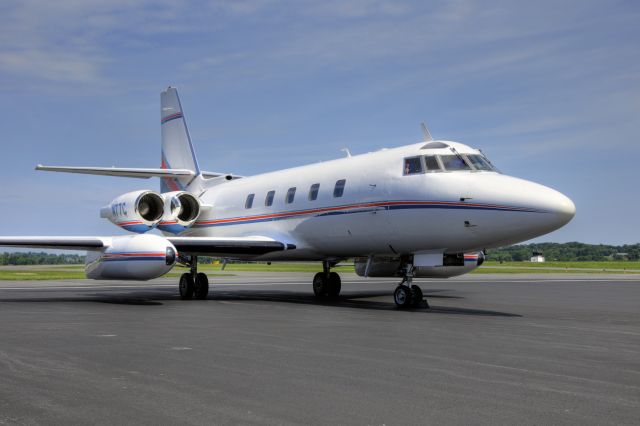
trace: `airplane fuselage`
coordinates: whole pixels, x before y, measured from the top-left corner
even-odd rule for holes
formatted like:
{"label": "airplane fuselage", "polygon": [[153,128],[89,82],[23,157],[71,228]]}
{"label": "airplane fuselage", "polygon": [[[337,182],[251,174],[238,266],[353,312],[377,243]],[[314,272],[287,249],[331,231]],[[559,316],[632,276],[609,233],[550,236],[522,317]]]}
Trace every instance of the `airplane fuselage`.
{"label": "airplane fuselage", "polygon": [[[479,155],[479,151],[455,142],[446,142],[443,148],[425,148],[425,142],[416,144],[238,179],[204,189],[201,201],[213,207],[202,213],[193,227],[182,234],[186,236],[265,236],[297,245],[297,250],[262,255],[260,259],[315,259],[376,255],[395,255],[434,251],[448,253],[476,251],[526,240],[559,228],[571,219],[575,211],[573,203],[561,193],[542,185],[505,175],[493,170],[423,170],[418,173],[408,173],[404,170],[406,159],[424,156],[451,156],[453,150],[461,156]],[[339,189],[340,181],[344,181],[343,192]]]}

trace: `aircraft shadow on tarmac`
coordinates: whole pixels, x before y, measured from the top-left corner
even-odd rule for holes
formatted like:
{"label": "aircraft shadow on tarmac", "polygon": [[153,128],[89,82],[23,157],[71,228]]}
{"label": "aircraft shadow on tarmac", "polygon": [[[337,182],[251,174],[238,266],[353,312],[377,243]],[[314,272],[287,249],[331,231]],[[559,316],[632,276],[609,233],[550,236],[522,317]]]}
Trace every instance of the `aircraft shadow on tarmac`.
{"label": "aircraft shadow on tarmac", "polygon": [[[439,306],[433,302],[438,300],[453,299],[464,299],[461,296],[442,294],[451,290],[440,290],[436,289],[424,290],[424,296],[429,300],[430,308],[426,310],[424,305],[418,308],[398,310],[392,300],[392,291],[368,291],[344,292],[337,299],[318,300],[312,294],[307,293],[279,290],[232,290],[214,289],[206,300],[183,301],[182,303],[195,303],[199,304],[216,301],[255,302],[270,302],[300,304],[342,308],[378,310],[392,310],[405,313],[443,314],[458,315],[513,317],[520,317],[522,315],[497,311],[444,306]],[[177,300],[178,296],[173,289],[155,289],[129,291],[125,294],[118,294],[96,293],[84,295],[59,297],[17,298],[6,299],[0,298],[0,302],[17,302],[21,303],[38,302],[85,302],[143,306],[160,306],[164,302]],[[389,298],[389,300],[372,300],[379,297]]]}

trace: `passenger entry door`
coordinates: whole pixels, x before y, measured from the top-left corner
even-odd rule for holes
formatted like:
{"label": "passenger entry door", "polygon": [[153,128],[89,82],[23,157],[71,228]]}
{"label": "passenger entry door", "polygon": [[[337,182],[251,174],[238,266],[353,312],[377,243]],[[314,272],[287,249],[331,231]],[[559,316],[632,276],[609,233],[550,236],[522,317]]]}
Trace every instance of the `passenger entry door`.
{"label": "passenger entry door", "polygon": [[386,171],[381,168],[372,167],[365,169],[360,177],[358,198],[361,206],[354,209],[356,211],[347,222],[350,239],[354,247],[358,247],[361,255],[372,254],[382,254],[393,253],[389,247],[391,231],[387,203],[390,199],[389,191],[391,178]]}

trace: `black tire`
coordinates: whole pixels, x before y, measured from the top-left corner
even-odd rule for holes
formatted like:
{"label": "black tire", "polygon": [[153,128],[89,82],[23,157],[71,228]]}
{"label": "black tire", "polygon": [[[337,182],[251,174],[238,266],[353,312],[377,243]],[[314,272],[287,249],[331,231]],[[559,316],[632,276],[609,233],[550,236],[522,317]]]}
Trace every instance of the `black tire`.
{"label": "black tire", "polygon": [[185,273],[181,275],[179,283],[180,298],[183,300],[191,300],[193,297],[195,284],[192,275],[189,273]]}
{"label": "black tire", "polygon": [[313,287],[314,295],[319,298],[326,297],[328,294],[328,284],[324,273],[318,273],[314,276],[313,283]]}
{"label": "black tire", "polygon": [[195,299],[201,300],[205,300],[207,298],[209,290],[209,284],[207,275],[203,273],[197,273],[195,281],[194,293]]}
{"label": "black tire", "polygon": [[394,302],[398,308],[406,308],[411,306],[412,300],[412,293],[410,288],[404,285],[399,285],[394,292]]}
{"label": "black tire", "polygon": [[328,289],[328,296],[334,298],[339,296],[341,289],[341,279],[339,274],[335,272],[330,272],[329,276]]}
{"label": "black tire", "polygon": [[420,287],[416,285],[412,285],[411,287],[412,299],[412,306],[415,307],[420,307],[423,301],[423,295],[422,291]]}

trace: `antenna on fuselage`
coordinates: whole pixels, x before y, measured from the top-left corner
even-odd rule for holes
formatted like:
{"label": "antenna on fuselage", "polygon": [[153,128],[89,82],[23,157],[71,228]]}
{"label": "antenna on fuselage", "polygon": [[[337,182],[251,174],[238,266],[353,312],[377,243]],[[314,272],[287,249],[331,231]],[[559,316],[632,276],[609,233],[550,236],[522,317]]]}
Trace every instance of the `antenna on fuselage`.
{"label": "antenna on fuselage", "polygon": [[349,149],[347,148],[342,148],[341,151],[345,152],[347,157],[351,157],[352,156]]}
{"label": "antenna on fuselage", "polygon": [[433,141],[433,138],[430,132],[425,123],[426,122],[422,122],[421,125],[422,130],[424,138],[423,140],[424,142],[428,142]]}

